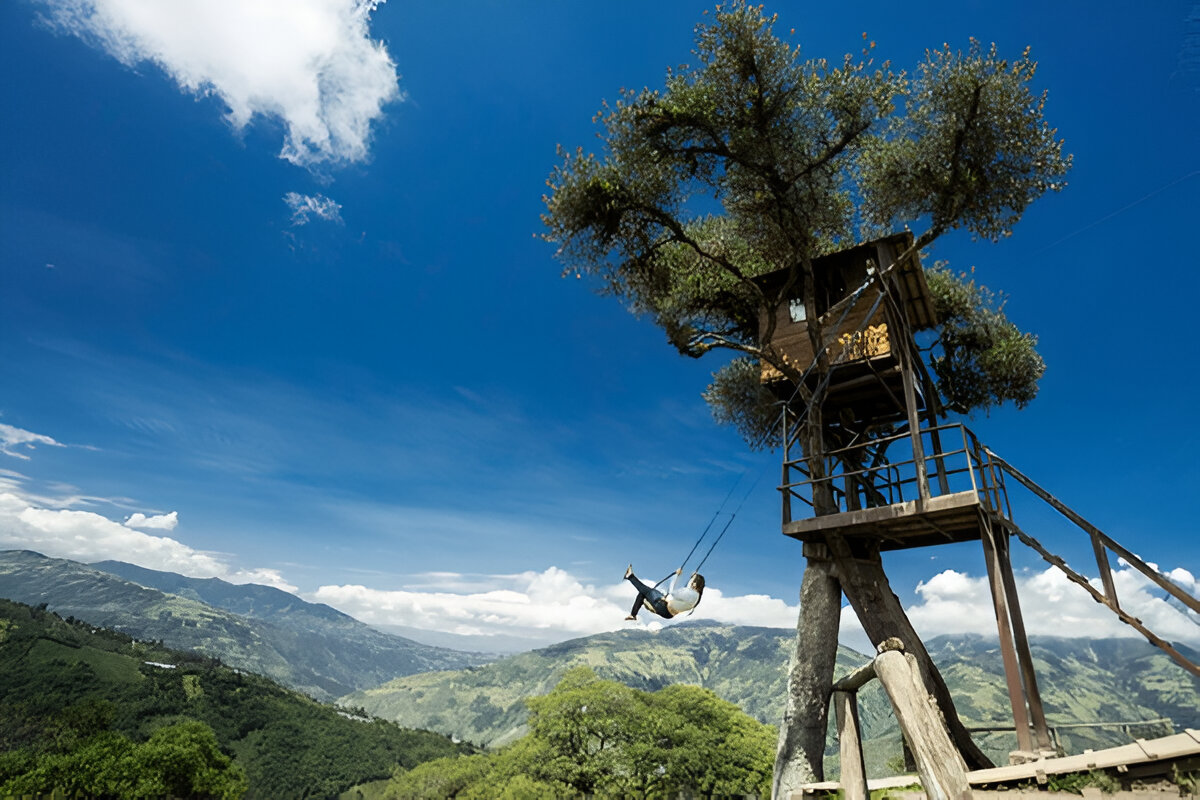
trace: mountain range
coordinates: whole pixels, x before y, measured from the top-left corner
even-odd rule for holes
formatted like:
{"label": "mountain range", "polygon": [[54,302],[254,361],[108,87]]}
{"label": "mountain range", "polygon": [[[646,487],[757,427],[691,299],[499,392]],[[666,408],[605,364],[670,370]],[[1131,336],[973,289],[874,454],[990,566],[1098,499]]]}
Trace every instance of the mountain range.
{"label": "mountain range", "polygon": [[43,603],[52,611],[173,647],[218,657],[226,664],[267,676],[321,700],[330,700],[358,689],[369,688],[396,677],[431,670],[455,669],[488,662],[493,656],[430,646],[377,630],[326,605],[310,603],[281,590],[261,585],[235,585],[215,578],[197,579],[112,561],[89,565],[27,551],[4,551],[0,553],[0,597],[36,606]]}
{"label": "mountain range", "polygon": [[[266,675],[320,699],[333,699],[409,727],[428,729],[492,747],[512,741],[525,733],[525,697],[547,693],[570,666],[588,665],[601,677],[649,691],[677,681],[703,686],[772,725],[781,718],[787,665],[795,634],[790,630],[690,621],[655,630],[628,630],[594,635],[503,658],[430,646],[374,629],[325,605],[308,603],[276,588],[191,578],[113,561],[87,565],[25,551],[0,552],[0,596],[122,631],[137,638],[219,657],[226,664]],[[1137,723],[1167,717],[1174,728],[1200,727],[1200,682],[1175,665],[1165,654],[1141,640],[1034,637],[1031,646],[1048,719],[1069,752],[1127,742],[1131,733],[1148,737],[1165,732],[1162,723],[1103,727],[1066,727],[1094,723]],[[969,727],[1011,727],[1011,715],[996,638],[942,635],[925,642]],[[869,759],[878,765],[898,752],[899,742],[889,702],[875,683],[858,694]],[[984,749],[1002,762],[1015,744],[1012,731],[978,734]],[[842,648],[836,665],[839,675],[867,661],[867,656]],[[1193,660],[1200,654],[1178,645]]]}
{"label": "mountain range", "polygon": [[[409,675],[345,696],[339,701],[408,727],[429,729],[493,747],[523,736],[526,711],[522,698],[547,692],[568,668],[585,664],[599,676],[651,691],[674,681],[705,686],[765,723],[777,724],[782,716],[788,659],[795,635],[789,630],[692,622],[673,625],[656,632],[631,630],[594,635],[462,670]],[[1127,743],[1131,735],[1154,736],[1167,732],[1167,723],[1104,727],[1065,727],[1082,724],[1136,722],[1168,718],[1170,728],[1200,727],[1200,683],[1149,643],[1134,639],[1079,639],[1034,636],[1031,646],[1048,721],[1069,753]],[[1011,727],[1011,713],[997,639],[978,636],[938,636],[925,643],[949,687],[959,713],[969,728]],[[859,708],[867,745],[899,751],[899,739],[891,707],[876,681],[858,693]],[[1002,764],[1015,746],[1015,733],[977,733],[982,748]],[[839,676],[867,661],[867,656],[839,647],[836,672]],[[889,756],[874,759],[879,766]]]}

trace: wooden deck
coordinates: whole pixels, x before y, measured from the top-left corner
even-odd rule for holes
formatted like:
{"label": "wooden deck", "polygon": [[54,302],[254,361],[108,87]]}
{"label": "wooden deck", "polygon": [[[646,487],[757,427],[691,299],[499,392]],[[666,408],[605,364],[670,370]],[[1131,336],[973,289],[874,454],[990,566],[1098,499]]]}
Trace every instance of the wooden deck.
{"label": "wooden deck", "polygon": [[[1019,764],[969,772],[967,777],[973,789],[1013,783],[1029,783],[1044,784],[1049,776],[1102,769],[1115,770],[1120,773],[1155,775],[1160,773],[1169,778],[1171,764],[1178,762],[1200,763],[1200,730],[1188,729],[1182,733],[1150,740],[1139,739],[1128,745],[1059,758],[1042,758]],[[811,800],[812,796],[837,792],[841,787],[838,781],[825,781],[805,785],[802,789],[791,793],[790,800]],[[903,775],[886,778],[868,780],[868,790],[895,789],[921,784],[917,775]]]}
{"label": "wooden deck", "polygon": [[791,521],[783,524],[783,533],[804,542],[821,542],[826,535],[837,534],[849,539],[866,538],[879,541],[882,551],[977,540],[981,538],[979,514],[982,506],[979,495],[973,491],[964,491],[930,498],[926,501],[914,500],[883,506]]}

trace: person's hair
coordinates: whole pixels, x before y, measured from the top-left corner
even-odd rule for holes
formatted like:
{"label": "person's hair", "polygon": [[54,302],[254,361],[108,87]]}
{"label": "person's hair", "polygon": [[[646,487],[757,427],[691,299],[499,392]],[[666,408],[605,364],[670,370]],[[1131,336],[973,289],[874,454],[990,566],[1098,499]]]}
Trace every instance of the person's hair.
{"label": "person's hair", "polygon": [[691,577],[690,583],[699,594],[703,591],[705,584],[704,577],[698,573],[696,573]]}

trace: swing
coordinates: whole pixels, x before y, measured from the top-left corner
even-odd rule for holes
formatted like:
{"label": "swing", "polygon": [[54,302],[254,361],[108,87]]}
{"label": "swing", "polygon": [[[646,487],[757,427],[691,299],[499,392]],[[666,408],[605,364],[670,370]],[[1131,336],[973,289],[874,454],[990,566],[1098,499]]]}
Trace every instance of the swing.
{"label": "swing", "polygon": [[[694,544],[679,568],[651,587],[643,583],[633,574],[632,565],[627,568],[625,576],[638,590],[638,597],[626,620],[634,620],[641,609],[645,608],[664,618],[670,619],[684,612],[693,613],[701,598],[705,582],[699,571],[720,541],[728,531],[741,508],[758,484],[758,478],[747,492],[703,557],[692,574],[685,589],[677,590],[676,584],[687,563],[709,533],[744,476],[743,471],[699,538]],[[673,577],[676,581],[665,596],[659,589],[661,585]]]}

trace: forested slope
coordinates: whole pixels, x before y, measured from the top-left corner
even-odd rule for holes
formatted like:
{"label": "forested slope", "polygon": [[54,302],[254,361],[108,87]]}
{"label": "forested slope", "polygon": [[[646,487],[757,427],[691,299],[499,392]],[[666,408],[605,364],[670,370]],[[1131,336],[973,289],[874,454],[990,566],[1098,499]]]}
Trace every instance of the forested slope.
{"label": "forested slope", "polygon": [[339,711],[262,677],[226,667],[214,659],[170,649],[76,621],[64,620],[48,610],[0,600],[0,786],[38,759],[54,755],[64,748],[81,747],[99,736],[117,734],[134,742],[145,741],[155,731],[180,722],[197,721],[211,728],[221,749],[246,773],[251,798],[327,797],[363,782],[388,777],[397,766],[407,768],[433,758],[462,753],[469,749],[435,733],[403,729],[392,723]]}

